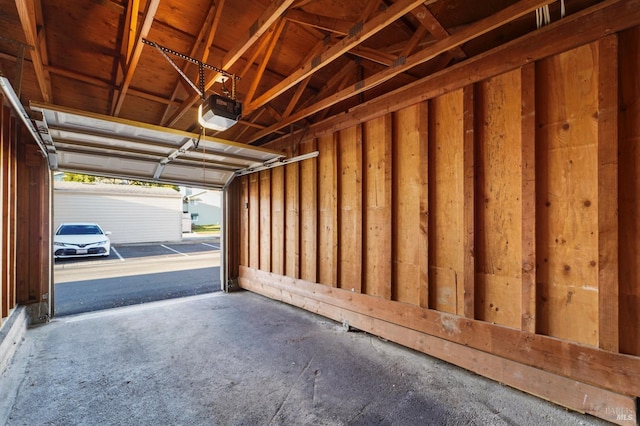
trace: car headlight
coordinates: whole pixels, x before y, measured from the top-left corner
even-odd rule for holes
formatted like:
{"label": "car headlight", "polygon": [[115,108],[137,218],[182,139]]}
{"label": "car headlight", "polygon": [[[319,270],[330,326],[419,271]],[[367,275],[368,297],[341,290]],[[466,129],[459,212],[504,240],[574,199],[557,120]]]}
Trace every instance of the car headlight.
{"label": "car headlight", "polygon": [[103,245],[107,244],[108,240],[104,240],[102,241],[97,242],[94,244],[99,245]]}
{"label": "car headlight", "polygon": [[60,242],[54,242],[54,245],[56,246],[60,246],[64,247],[72,245],[71,244]]}

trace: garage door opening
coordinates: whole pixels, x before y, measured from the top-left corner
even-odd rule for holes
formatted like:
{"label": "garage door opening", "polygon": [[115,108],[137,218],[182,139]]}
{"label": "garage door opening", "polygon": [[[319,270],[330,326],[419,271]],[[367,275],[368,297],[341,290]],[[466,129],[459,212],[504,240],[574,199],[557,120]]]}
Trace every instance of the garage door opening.
{"label": "garage door opening", "polygon": [[[56,316],[70,315],[155,301],[221,291],[220,264],[222,210],[220,191],[164,185],[163,186],[60,172],[55,174],[53,200],[53,224],[54,288],[53,309]],[[196,214],[198,222],[192,222],[190,218]],[[188,227],[183,220],[185,216],[189,217]]]}
{"label": "garage door opening", "polygon": [[[240,173],[246,173],[262,167],[270,167],[284,157],[282,153],[225,140],[207,134],[204,130],[200,133],[192,133],[109,116],[80,111],[48,104],[32,102],[29,108],[40,115],[35,121],[37,130],[42,139],[49,166],[54,173],[60,171],[85,174],[110,178],[159,184],[163,184],[222,191]],[[225,251],[224,224],[222,216],[220,220],[223,229],[217,239],[205,242],[213,247],[198,245],[217,252],[219,258],[218,289],[227,284],[224,255]],[[149,210],[144,210],[140,199],[129,202],[129,206],[122,209],[130,218],[141,217],[149,222]],[[128,237],[146,228],[148,223],[118,235],[109,225],[103,223],[104,230],[111,231],[116,254],[120,243],[115,237]],[[176,259],[193,256],[165,243],[161,249],[170,252]],[[156,228],[154,237],[150,241],[175,241],[179,239],[164,236],[169,230]],[[201,269],[196,265],[191,265],[174,276],[175,281],[183,282],[190,271]],[[54,277],[51,290],[54,294],[52,300],[54,313],[61,314],[56,308],[55,286],[60,282],[54,271]],[[150,282],[159,282],[159,277],[152,274],[146,278]],[[194,214],[202,225],[202,211]],[[183,211],[177,221],[181,232]],[[141,269],[135,269],[129,276],[137,276]],[[221,196],[221,211],[225,208],[224,196]],[[53,211],[52,232],[55,231],[55,215]],[[176,264],[177,260],[172,260],[160,264]],[[100,281],[95,287],[104,288]],[[89,217],[88,222],[97,222]],[[59,264],[54,262],[54,270]]]}

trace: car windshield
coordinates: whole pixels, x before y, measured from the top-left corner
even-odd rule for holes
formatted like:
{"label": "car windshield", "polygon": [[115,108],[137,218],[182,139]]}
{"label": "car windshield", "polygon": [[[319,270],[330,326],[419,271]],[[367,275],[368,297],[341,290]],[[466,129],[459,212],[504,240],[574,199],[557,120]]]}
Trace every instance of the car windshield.
{"label": "car windshield", "polygon": [[101,230],[98,226],[94,225],[65,225],[58,230],[57,235],[98,235],[103,234]]}

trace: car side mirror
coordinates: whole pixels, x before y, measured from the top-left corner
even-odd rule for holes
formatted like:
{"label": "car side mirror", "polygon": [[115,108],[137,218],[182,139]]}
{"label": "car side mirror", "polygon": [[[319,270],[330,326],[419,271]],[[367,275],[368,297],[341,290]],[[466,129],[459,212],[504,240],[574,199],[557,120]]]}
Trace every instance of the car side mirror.
{"label": "car side mirror", "polygon": [[111,235],[113,233],[110,231],[106,231],[103,233],[107,236]]}

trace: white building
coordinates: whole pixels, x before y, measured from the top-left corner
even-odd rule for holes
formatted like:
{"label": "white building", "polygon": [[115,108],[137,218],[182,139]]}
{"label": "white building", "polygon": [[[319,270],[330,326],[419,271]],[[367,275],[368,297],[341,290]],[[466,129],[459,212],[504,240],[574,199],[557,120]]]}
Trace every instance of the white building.
{"label": "white building", "polygon": [[111,241],[116,244],[127,243],[178,241],[182,240],[182,197],[180,193],[170,188],[109,184],[70,182],[56,181],[54,188],[54,229],[62,222],[96,222],[106,231],[111,231]]}
{"label": "white building", "polygon": [[189,214],[192,224],[197,225],[219,225],[222,221],[221,198],[221,192],[219,191],[180,187],[183,197],[183,212]]}

